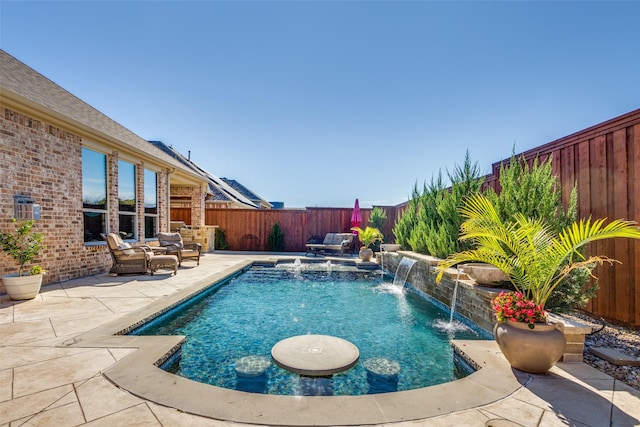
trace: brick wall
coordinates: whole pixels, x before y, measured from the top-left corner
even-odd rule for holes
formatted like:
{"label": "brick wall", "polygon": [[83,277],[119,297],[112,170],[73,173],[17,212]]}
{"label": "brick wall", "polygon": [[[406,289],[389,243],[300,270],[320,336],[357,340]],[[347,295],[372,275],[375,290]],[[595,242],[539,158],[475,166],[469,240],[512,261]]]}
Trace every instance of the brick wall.
{"label": "brick wall", "polygon": [[[111,260],[106,244],[85,245],[83,239],[82,190],[82,138],[64,129],[0,105],[0,230],[7,231],[13,228],[11,220],[14,216],[14,195],[31,196],[41,207],[41,219],[36,222],[35,230],[44,234],[45,247],[36,261],[49,272],[44,279],[44,284],[105,272],[111,267]],[[108,156],[107,172],[109,185],[107,191],[110,200],[109,213],[109,226],[111,231],[118,231],[117,178],[118,151],[104,149]],[[168,230],[167,205],[169,198],[167,186],[167,170],[158,173],[158,184],[159,230]],[[144,239],[143,190],[144,165],[141,158],[137,163],[139,196],[137,209],[140,227],[139,236]],[[7,255],[0,251],[0,275],[18,271],[16,263]]]}
{"label": "brick wall", "polygon": [[164,170],[158,174],[158,204],[159,208],[158,215],[158,230],[164,230],[168,231],[170,227],[169,209],[170,197],[169,191],[167,190],[169,181],[169,175],[168,170]]}
{"label": "brick wall", "polygon": [[[37,260],[48,272],[44,279],[46,283],[102,272],[110,265],[110,259],[105,247],[86,247],[83,243],[83,223],[81,193],[82,189],[81,148],[81,138],[63,129],[9,109],[3,107],[0,111],[0,203],[0,228],[4,231],[11,230],[14,213],[13,199],[15,195],[32,196],[41,207],[41,220],[36,222],[35,230],[44,234],[45,247]],[[0,275],[17,271],[16,263],[4,253],[0,253]]]}

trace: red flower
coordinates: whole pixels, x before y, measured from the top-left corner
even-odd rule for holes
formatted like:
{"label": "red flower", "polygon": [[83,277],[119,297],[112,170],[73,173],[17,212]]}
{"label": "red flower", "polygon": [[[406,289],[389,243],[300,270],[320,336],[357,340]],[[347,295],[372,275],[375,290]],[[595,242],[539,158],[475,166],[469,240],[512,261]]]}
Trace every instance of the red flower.
{"label": "red flower", "polygon": [[523,322],[528,324],[530,328],[533,328],[535,323],[541,323],[546,322],[546,313],[540,304],[536,306],[534,302],[526,297],[520,292],[503,292],[493,299],[493,307],[498,321],[510,321]]}

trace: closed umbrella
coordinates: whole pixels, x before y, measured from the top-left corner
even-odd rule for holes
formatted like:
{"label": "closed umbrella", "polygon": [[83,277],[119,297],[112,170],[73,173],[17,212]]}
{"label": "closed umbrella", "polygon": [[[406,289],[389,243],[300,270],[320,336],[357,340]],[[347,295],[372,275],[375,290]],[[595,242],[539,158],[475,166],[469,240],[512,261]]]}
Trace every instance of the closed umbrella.
{"label": "closed umbrella", "polygon": [[[354,207],[351,218],[351,227],[360,227],[362,222],[362,220],[358,198],[357,200],[356,198]],[[357,231],[353,233],[357,234]]]}

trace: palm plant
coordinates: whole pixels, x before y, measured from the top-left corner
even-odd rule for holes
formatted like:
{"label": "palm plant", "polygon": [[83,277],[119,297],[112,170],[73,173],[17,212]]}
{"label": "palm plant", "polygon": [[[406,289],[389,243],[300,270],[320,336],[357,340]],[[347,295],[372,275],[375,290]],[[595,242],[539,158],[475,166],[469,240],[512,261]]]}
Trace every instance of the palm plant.
{"label": "palm plant", "polygon": [[542,310],[553,291],[571,271],[595,264],[613,263],[618,261],[607,257],[594,255],[587,258],[580,253],[579,249],[593,241],[617,237],[623,237],[640,239],[640,229],[631,221],[615,220],[605,225],[605,219],[594,220],[588,219],[574,222],[555,234],[544,221],[528,218],[521,214],[515,214],[512,221],[503,221],[490,201],[485,196],[477,194],[469,197],[461,210],[466,221],[462,222],[460,240],[472,240],[476,249],[468,250],[450,255],[438,264],[436,282],[440,281],[446,269],[460,263],[476,261],[492,264],[506,274],[517,291],[523,294]]}
{"label": "palm plant", "polygon": [[370,245],[377,241],[382,241],[383,235],[377,228],[368,226],[364,229],[358,227],[354,227],[350,230],[358,233],[358,237],[364,248],[369,248]]}

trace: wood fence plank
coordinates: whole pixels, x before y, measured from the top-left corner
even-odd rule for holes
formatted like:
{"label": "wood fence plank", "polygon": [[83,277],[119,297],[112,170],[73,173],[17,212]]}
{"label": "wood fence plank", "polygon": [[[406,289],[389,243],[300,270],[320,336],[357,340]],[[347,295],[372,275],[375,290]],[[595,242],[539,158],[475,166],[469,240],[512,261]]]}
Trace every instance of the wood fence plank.
{"label": "wood fence plank", "polygon": [[[626,129],[614,131],[613,136],[612,176],[613,182],[613,219],[629,219],[628,213],[628,170],[627,137]],[[617,265],[613,268],[614,298],[614,317],[628,323],[630,319],[632,302],[631,295],[631,279],[628,268]],[[630,245],[629,239],[616,239],[612,242],[614,251],[613,256],[624,265],[629,265]]]}
{"label": "wood fence plank", "polygon": [[[593,218],[601,218],[606,216],[607,204],[606,159],[606,136],[602,135],[590,140],[590,198],[591,206],[590,213]],[[593,302],[593,308],[595,313],[605,316],[609,315],[609,291],[605,286],[601,286]],[[603,254],[604,250],[604,245],[602,241],[595,241],[589,249],[589,253],[597,255]],[[602,281],[604,266],[596,268],[595,273]]]}
{"label": "wood fence plank", "polygon": [[[577,161],[578,169],[577,177],[578,191],[578,210],[577,214],[578,218],[587,218],[591,213],[590,190],[591,185],[590,178],[590,144],[588,140],[579,142],[578,147],[578,157]],[[589,311],[594,311],[594,302],[592,298],[586,305],[585,309]]]}
{"label": "wood fence plank", "polygon": [[[629,207],[630,219],[640,224],[640,123],[628,128],[629,133],[628,137],[630,142],[628,151],[629,155],[629,182],[630,190]],[[633,250],[630,251],[629,268],[630,275],[634,281],[631,292],[631,299],[633,302],[631,317],[634,326],[640,326],[640,277],[640,241],[635,240],[631,243]]]}
{"label": "wood fence plank", "polygon": [[[606,133],[606,154],[604,175],[606,182],[605,190],[606,202],[606,209],[595,218],[610,218],[614,209],[614,189],[613,185],[614,165],[613,152],[614,154],[613,132]],[[608,309],[604,316],[611,318],[615,318],[616,312],[616,305],[618,286],[615,280],[615,266],[605,265],[601,269],[601,283],[603,283],[606,293],[608,293]],[[613,258],[615,253],[614,242],[612,239],[602,241],[602,254]]]}
{"label": "wood fence plank", "polygon": [[561,171],[560,178],[560,182],[563,206],[565,207],[569,206],[571,191],[575,183],[576,178],[575,176],[576,170],[574,152],[574,146],[569,146],[560,150]]}

